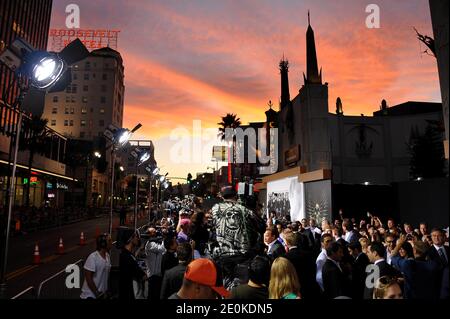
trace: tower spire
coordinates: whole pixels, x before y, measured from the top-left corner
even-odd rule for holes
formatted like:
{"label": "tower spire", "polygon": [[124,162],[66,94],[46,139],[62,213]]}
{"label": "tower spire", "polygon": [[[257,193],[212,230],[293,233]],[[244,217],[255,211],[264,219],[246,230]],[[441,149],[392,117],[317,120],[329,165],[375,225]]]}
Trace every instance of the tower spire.
{"label": "tower spire", "polygon": [[281,77],[281,92],[280,105],[280,109],[282,109],[290,103],[289,81],[288,78],[289,62],[285,58],[284,54],[283,52],[283,57],[279,64],[280,73]]}
{"label": "tower spire", "polygon": [[310,13],[308,9],[308,28],[306,33],[307,63],[307,73],[304,77],[305,81],[305,84],[308,83],[322,84],[322,78],[321,69],[319,74],[315,42],[314,32],[310,24]]}

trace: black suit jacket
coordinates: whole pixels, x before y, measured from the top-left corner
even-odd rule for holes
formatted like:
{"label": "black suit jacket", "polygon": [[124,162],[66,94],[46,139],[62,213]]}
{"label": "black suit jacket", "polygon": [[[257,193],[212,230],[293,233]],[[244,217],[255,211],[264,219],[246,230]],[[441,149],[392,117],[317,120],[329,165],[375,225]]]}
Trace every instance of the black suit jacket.
{"label": "black suit jacket", "polygon": [[172,294],[177,292],[181,288],[186,268],[186,265],[180,264],[166,271],[163,278],[161,291],[160,296],[161,299],[168,299]]}
{"label": "black suit jacket", "polygon": [[[445,263],[440,257],[438,252],[434,246],[433,246],[429,249],[428,254],[429,259],[430,259],[438,263],[441,267],[442,268],[446,268],[444,267],[448,266],[448,261],[446,265]],[[449,250],[450,250],[448,246],[444,246],[445,251],[448,259],[449,257],[450,259],[450,254]]]}
{"label": "black suit jacket", "polygon": [[331,260],[327,260],[323,267],[322,274],[324,289],[324,296],[328,299],[332,299],[341,296],[351,296],[351,283],[349,279]]}
{"label": "black suit jacket", "polygon": [[352,299],[362,299],[364,295],[366,275],[366,268],[370,263],[369,259],[367,255],[362,252],[357,258],[353,260],[352,265]]}
{"label": "black suit jacket", "polygon": [[272,247],[271,247],[269,252],[269,249],[267,253],[271,259],[273,260],[281,256],[284,256],[286,252],[286,251],[283,245],[277,240],[276,240]]}
{"label": "black suit jacket", "polygon": [[[377,266],[379,270],[379,274],[380,278],[384,276],[396,277],[397,278],[402,277],[401,273],[393,267],[390,265],[384,260],[376,264],[375,266]],[[373,288],[368,288],[365,284],[364,293],[364,299],[373,299]],[[370,274],[371,273],[366,273],[366,279],[368,274],[369,276]]]}
{"label": "black suit jacket", "polygon": [[300,285],[300,291],[303,299],[312,299],[320,297],[320,288],[317,283],[315,279],[316,271],[316,265],[315,261],[311,252],[306,251],[299,248],[293,248],[284,256],[292,263],[296,270]]}

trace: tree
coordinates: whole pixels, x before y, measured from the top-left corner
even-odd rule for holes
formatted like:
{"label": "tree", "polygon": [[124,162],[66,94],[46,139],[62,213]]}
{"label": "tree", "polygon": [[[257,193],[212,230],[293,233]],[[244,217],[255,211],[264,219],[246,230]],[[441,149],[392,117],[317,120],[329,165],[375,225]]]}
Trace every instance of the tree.
{"label": "tree", "polygon": [[[222,122],[218,123],[219,127],[219,132],[218,136],[220,137],[222,141],[225,141],[227,136],[226,135],[226,130],[228,129],[232,129],[234,130],[240,126],[241,124],[240,118],[239,117],[238,119],[236,114],[228,113],[223,117],[221,118]],[[234,139],[232,142],[233,152],[233,157],[232,161],[234,164],[235,160],[235,155],[236,147]],[[228,165],[228,172],[231,172],[231,162],[229,158]],[[233,175],[232,178],[233,180]]]}
{"label": "tree", "polygon": [[23,127],[22,134],[20,141],[20,149],[29,151],[28,164],[28,182],[25,186],[24,193],[25,201],[25,205],[29,207],[30,201],[30,186],[31,174],[34,157],[37,152],[42,153],[45,149],[45,144],[47,136],[47,131],[46,127],[48,123],[48,119],[43,119],[39,116],[33,116],[30,118],[24,119],[23,123]]}
{"label": "tree", "polygon": [[445,160],[442,139],[443,141],[443,134],[444,130],[442,122],[429,120],[424,132],[425,133],[420,133],[417,127],[412,129],[408,146],[411,157],[410,162],[410,177],[413,179],[417,179],[418,177],[425,178],[445,177]]}

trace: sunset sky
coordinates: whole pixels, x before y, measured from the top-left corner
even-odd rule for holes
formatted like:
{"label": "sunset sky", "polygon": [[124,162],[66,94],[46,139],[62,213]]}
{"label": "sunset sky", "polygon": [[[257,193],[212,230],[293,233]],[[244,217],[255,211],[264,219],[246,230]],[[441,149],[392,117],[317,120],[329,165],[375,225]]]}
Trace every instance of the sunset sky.
{"label": "sunset sky", "polygon": [[[311,0],[132,0],[54,0],[51,28],[65,28],[65,7],[71,3],[79,4],[81,12],[81,29],[121,29],[118,51],[123,55],[125,70],[125,101],[124,126],[130,128],[139,122],[144,124],[137,137],[155,142],[155,156],[160,166],[172,176],[186,177],[187,173],[204,172],[210,163],[175,163],[168,157],[173,143],[169,137],[173,129],[183,127],[192,132],[192,120],[201,120],[203,128],[216,128],[221,116],[228,112],[237,113],[243,123],[263,120],[268,101],[272,100],[277,107],[280,94],[279,60],[285,54],[291,65],[289,74],[291,98],[294,98],[303,83],[302,73],[305,72],[307,11],[311,10],[311,24],[315,32],[318,61],[323,70],[323,81],[329,83],[329,110],[334,113],[336,97],[341,97],[345,115],[370,115],[377,110],[383,97],[391,105],[409,101],[441,101],[436,62],[434,58],[422,52],[426,49],[415,37],[414,26],[423,34],[432,36],[431,21],[428,0],[375,1],[345,0],[341,1]],[[367,29],[365,23],[367,15],[364,8],[371,3],[376,3],[381,8],[381,29]]]}

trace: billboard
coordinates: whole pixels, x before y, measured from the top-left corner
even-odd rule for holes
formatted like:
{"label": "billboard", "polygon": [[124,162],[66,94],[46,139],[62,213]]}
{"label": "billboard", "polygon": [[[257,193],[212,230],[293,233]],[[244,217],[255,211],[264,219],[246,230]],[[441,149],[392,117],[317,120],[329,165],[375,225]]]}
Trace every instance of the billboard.
{"label": "billboard", "polygon": [[305,212],[306,218],[313,218],[320,224],[321,220],[324,219],[331,221],[332,213],[332,199],[331,180],[320,180],[322,181],[317,181],[305,183]]}
{"label": "billboard", "polygon": [[220,161],[224,162],[228,161],[227,158],[227,147],[225,146],[213,146],[212,157],[215,161]]}
{"label": "billboard", "polygon": [[51,29],[49,35],[49,46],[50,50],[55,52],[59,52],[63,49],[70,43],[76,39],[79,38],[88,50],[94,50],[106,47],[117,50],[118,46],[118,36],[120,32],[119,30],[109,30],[101,29],[97,30],[87,29]]}
{"label": "billboard", "polygon": [[277,219],[282,220],[286,220],[288,214],[290,221],[299,221],[305,217],[305,199],[304,184],[298,181],[298,177],[294,176],[270,182],[267,183],[267,212],[276,211]]}

